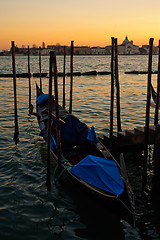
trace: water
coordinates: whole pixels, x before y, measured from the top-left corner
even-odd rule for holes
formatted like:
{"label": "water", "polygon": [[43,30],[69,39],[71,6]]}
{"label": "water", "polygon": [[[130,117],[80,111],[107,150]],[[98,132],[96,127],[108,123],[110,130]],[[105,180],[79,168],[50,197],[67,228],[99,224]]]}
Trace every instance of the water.
{"label": "water", "polygon": [[[119,221],[116,216],[103,211],[97,206],[87,207],[80,205],[73,196],[71,189],[68,190],[63,186],[52,184],[51,192],[46,190],[46,145],[39,135],[39,128],[35,116],[28,117],[28,79],[17,79],[17,90],[19,133],[19,142],[16,146],[13,140],[14,130],[13,89],[13,80],[0,78],[0,94],[1,98],[0,105],[0,153],[0,239],[39,239],[43,240],[48,239],[127,239],[160,239],[160,229],[159,225],[160,221],[158,213],[151,205],[149,197],[142,198],[140,193],[141,187],[141,161],[135,162],[131,160],[126,164],[129,171],[129,177],[136,195],[137,214],[136,219],[136,228],[133,228],[123,220]],[[110,88],[110,76],[99,76],[88,76],[74,77],[73,106],[73,113],[77,116],[89,126],[94,125],[96,132],[100,135],[107,134],[109,130]],[[143,126],[145,121],[145,114],[147,75],[125,75],[124,71],[138,70],[147,71],[148,56],[119,56],[119,72],[121,96],[121,109],[122,129],[133,129],[134,127]],[[110,71],[110,56],[74,56],[74,71],[78,71],[82,72],[94,70],[101,71]],[[11,57],[0,57],[0,73],[12,73]],[[27,72],[27,57],[16,57],[16,73]],[[31,57],[31,72],[38,72],[38,57]],[[49,66],[49,57],[42,57],[42,72],[48,72]],[[35,88],[35,80],[40,81],[32,78],[32,102],[35,108],[36,95]],[[57,59],[58,71],[63,72],[63,57],[59,56]],[[66,87],[67,109],[69,104],[69,85],[70,79],[66,77]],[[59,78],[59,101],[62,102],[62,78]],[[48,93],[48,78],[43,78],[43,91]],[[153,56],[153,70],[157,70],[157,56]],[[156,87],[156,75],[152,75],[152,84]],[[154,109],[151,109],[151,115],[150,122],[153,123],[154,115]],[[69,72],[70,66],[69,62],[71,58],[67,57],[67,71]],[[116,131],[116,119],[114,125],[114,131]],[[152,176],[152,168],[148,173]]]}

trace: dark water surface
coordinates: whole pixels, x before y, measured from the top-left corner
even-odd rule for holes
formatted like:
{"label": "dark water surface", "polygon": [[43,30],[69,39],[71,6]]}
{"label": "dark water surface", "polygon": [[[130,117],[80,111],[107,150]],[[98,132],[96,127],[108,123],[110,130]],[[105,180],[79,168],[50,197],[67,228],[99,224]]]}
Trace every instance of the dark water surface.
{"label": "dark water surface", "polygon": [[[67,189],[63,186],[52,183],[51,191],[47,191],[46,184],[46,145],[39,135],[39,129],[37,121],[34,116],[28,117],[28,79],[17,79],[17,90],[19,133],[19,142],[16,146],[13,140],[14,130],[13,89],[13,80],[0,78],[0,94],[1,98],[0,105],[0,213],[0,239],[39,239],[43,240],[48,239],[124,239],[128,240],[133,239],[160,239],[160,222],[159,209],[152,206],[149,196],[145,197],[141,197],[141,183],[142,163],[140,160],[135,163],[134,158],[127,161],[127,167],[130,180],[136,195],[136,227],[132,228],[129,224],[122,220],[108,210],[104,209],[86,199],[86,204],[78,200],[80,195],[73,195],[74,191],[71,186]],[[99,135],[108,134],[109,124],[110,94],[110,76],[101,76],[88,76],[74,77],[73,108],[73,113],[86,123],[90,128],[93,124]],[[119,61],[121,100],[121,107],[122,129],[132,129],[137,126],[143,126],[145,119],[146,89],[147,75],[125,75],[123,71],[138,70],[147,70],[148,56],[120,56]],[[94,70],[101,71],[110,71],[110,56],[85,56],[82,57],[74,56],[74,71],[78,71],[82,72]],[[0,73],[12,73],[11,57],[0,57]],[[16,67],[17,73],[27,72],[27,57],[16,57]],[[38,72],[38,57],[31,57],[31,72]],[[42,72],[48,72],[49,64],[49,57],[42,57]],[[32,78],[32,102],[35,108],[36,95],[35,97],[35,79]],[[57,57],[58,70],[62,72],[63,62],[63,57]],[[69,87],[69,83],[70,79],[66,77],[66,87],[67,107],[68,109]],[[43,81],[43,88],[44,92],[48,92],[48,80],[46,77]],[[62,78],[59,79],[60,104],[62,99]],[[153,57],[153,70],[157,70],[157,56]],[[152,161],[151,159],[148,174],[151,179],[152,173]],[[154,114],[154,110],[151,108],[151,123],[153,123]],[[153,75],[152,81],[154,86],[156,86],[156,75]],[[69,57],[67,57],[67,71],[69,71]],[[113,128],[116,132],[116,121]]]}

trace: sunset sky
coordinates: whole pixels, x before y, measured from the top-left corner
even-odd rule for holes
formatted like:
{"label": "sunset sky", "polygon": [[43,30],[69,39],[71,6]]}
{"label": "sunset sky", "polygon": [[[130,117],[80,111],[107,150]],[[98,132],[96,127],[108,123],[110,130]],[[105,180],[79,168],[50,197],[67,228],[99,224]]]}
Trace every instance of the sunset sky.
{"label": "sunset sky", "polygon": [[9,49],[11,41],[14,40],[18,47],[36,44],[37,46],[41,45],[43,41],[47,44],[53,44],[70,45],[70,41],[73,40],[75,45],[100,46],[110,45],[111,39],[112,36],[117,37],[120,45],[127,34],[129,40],[133,40],[134,44],[137,45],[148,44],[150,36],[154,38],[154,45],[158,45],[158,41],[160,38],[160,0],[135,0],[131,1],[127,0],[78,0],[80,1],[72,0],[20,0],[0,0],[0,28],[1,32],[0,43],[0,50]]}

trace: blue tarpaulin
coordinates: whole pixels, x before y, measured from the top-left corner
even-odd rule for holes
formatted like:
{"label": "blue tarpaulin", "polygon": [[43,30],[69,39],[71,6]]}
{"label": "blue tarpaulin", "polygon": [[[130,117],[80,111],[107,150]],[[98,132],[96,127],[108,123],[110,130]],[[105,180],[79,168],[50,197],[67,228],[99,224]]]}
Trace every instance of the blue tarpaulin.
{"label": "blue tarpaulin", "polygon": [[89,127],[88,130],[88,134],[87,139],[96,143],[98,142],[95,131],[94,127],[92,125],[91,130]]}
{"label": "blue tarpaulin", "polygon": [[[154,100],[153,98],[155,105],[157,101],[157,100],[155,97]],[[160,106],[160,97],[159,99],[159,108]]]}
{"label": "blue tarpaulin", "polygon": [[[41,105],[43,102],[48,101],[49,95],[50,94],[43,94],[39,96],[38,95],[37,101],[36,101],[38,105]],[[54,97],[52,94],[52,98],[54,102]]]}
{"label": "blue tarpaulin", "polygon": [[119,195],[123,192],[124,186],[123,182],[115,161],[91,155],[88,155],[70,170],[70,172],[86,182],[105,191],[109,192],[115,195]]}
{"label": "blue tarpaulin", "polygon": [[[91,140],[89,141],[97,142],[96,134],[93,126],[91,129],[88,128],[86,124],[82,123],[79,119],[72,115],[68,114],[63,120],[66,122],[64,123],[60,122],[60,132],[62,148],[70,148],[81,143],[86,139]],[[51,147],[53,151],[56,151],[56,119],[52,119],[52,128],[51,143]],[[40,136],[42,136],[47,142],[47,124],[46,127],[41,131]]]}
{"label": "blue tarpaulin", "polygon": [[[60,134],[62,147],[67,148],[74,147],[72,146],[77,145],[83,142],[86,138],[88,134],[88,129],[87,125],[83,123],[76,117],[72,115],[67,115],[63,120],[66,122],[64,123],[60,122]],[[56,123],[56,119],[52,119],[52,134],[56,140],[56,127],[55,129]]]}
{"label": "blue tarpaulin", "polygon": [[[157,94],[154,89],[152,85],[151,84],[152,90],[152,95],[155,105],[157,101]],[[159,108],[160,106],[160,97],[159,99]]]}

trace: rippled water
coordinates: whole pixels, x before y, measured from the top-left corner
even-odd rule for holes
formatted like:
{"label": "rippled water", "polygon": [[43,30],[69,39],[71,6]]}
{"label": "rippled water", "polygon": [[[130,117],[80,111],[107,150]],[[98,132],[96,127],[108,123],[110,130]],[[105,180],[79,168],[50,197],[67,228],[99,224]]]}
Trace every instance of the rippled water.
{"label": "rippled water", "polygon": [[[160,239],[159,221],[155,211],[152,207],[148,198],[143,199],[140,194],[141,186],[141,162],[134,163],[133,160],[126,164],[129,169],[129,176],[136,194],[137,211],[138,215],[136,218],[136,228],[132,228],[124,221],[119,221],[116,216],[102,210],[95,206],[86,208],[79,205],[70,192],[63,186],[52,184],[51,192],[46,190],[46,145],[39,135],[39,129],[36,118],[28,116],[28,79],[17,79],[17,90],[19,133],[19,142],[16,146],[13,140],[14,130],[13,89],[13,80],[10,78],[6,79],[0,78],[0,94],[1,98],[0,105],[0,173],[0,239],[74,239]],[[90,127],[94,125],[97,133],[100,135],[108,133],[109,125],[110,93],[110,75],[104,76],[96,75],[98,76],[88,76],[74,77],[73,106],[73,113],[86,123]],[[125,71],[136,70],[147,70],[148,56],[119,56],[119,72],[121,96],[121,111],[122,129],[132,129],[137,126],[144,126],[145,114],[147,75],[128,75],[124,74]],[[101,71],[110,71],[110,56],[74,56],[74,71],[78,71],[82,72],[94,70]],[[0,73],[12,73],[11,57],[0,57]],[[27,57],[16,57],[16,67],[17,73],[27,72]],[[31,72],[38,72],[38,57],[31,57]],[[49,66],[49,57],[42,57],[42,72],[48,72]],[[35,108],[35,80],[39,81],[39,79],[32,78],[32,102]],[[61,73],[63,69],[63,57],[58,56],[57,60],[58,69]],[[67,107],[68,109],[69,87],[70,79],[66,77],[66,89]],[[48,93],[48,78],[43,78],[43,91]],[[59,78],[59,97],[61,103],[62,101],[62,78]],[[153,56],[153,70],[157,70],[157,56]],[[71,58],[67,57],[67,71],[69,71]],[[151,123],[153,123],[154,113],[154,109],[151,109]],[[153,75],[152,80],[154,86],[156,86],[156,75]],[[113,127],[116,132],[116,120]]]}

